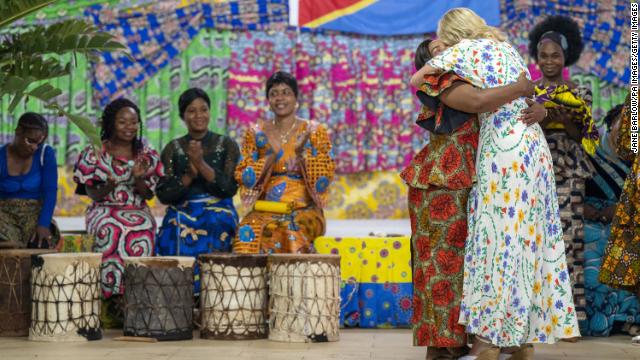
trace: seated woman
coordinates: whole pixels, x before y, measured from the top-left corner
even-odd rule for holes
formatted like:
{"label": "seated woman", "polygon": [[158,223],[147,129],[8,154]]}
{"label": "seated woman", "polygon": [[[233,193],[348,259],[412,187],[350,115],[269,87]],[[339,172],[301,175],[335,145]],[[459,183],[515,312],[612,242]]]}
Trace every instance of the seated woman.
{"label": "seated woman", "polygon": [[121,98],[113,101],[107,105],[103,111],[101,133],[102,149],[98,152],[90,145],[79,155],[74,172],[74,180],[78,185],[78,192],[87,194],[93,201],[86,211],[86,231],[95,237],[94,251],[103,253],[101,268],[101,282],[103,297],[109,299],[114,296],[123,294],[122,278],[124,270],[123,257],[153,256],[156,223],[145,201],[152,198],[157,181],[163,173],[163,167],[157,152],[143,144],[141,137],[142,124],[138,107],[128,99]]}
{"label": "seated woman", "polygon": [[240,185],[240,194],[244,205],[252,210],[241,222],[233,245],[234,253],[309,253],[312,249],[312,241],[325,233],[325,221],[322,208],[326,202],[329,186],[334,174],[334,164],[329,137],[326,128],[315,122],[301,119],[296,116],[298,90],[297,81],[290,73],[276,72],[266,82],[266,96],[275,119],[260,121],[245,133],[242,149],[242,159],[236,170],[235,176]]}
{"label": "seated woman", "polygon": [[[197,256],[204,253],[219,252],[229,252],[238,221],[238,217],[232,201],[238,186],[233,175],[239,156],[239,146],[230,137],[214,133],[209,130],[210,116],[210,99],[202,89],[192,88],[184,92],[179,99],[179,113],[187,128],[188,134],[172,141],[163,149],[161,158],[166,170],[166,175],[160,179],[157,189],[157,195],[162,203],[169,205],[158,235],[156,250],[158,255],[168,255]],[[200,289],[196,282],[196,292]]]}
{"label": "seated woman", "polygon": [[640,324],[640,310],[637,297],[633,293],[623,290],[615,290],[608,286],[601,283],[598,278],[602,264],[604,254],[611,232],[611,226],[615,211],[616,205],[621,196],[625,180],[630,171],[631,164],[620,157],[617,151],[620,131],[622,104],[610,110],[604,121],[606,125],[603,133],[602,140],[591,160],[596,173],[586,182],[586,195],[584,211],[585,221],[584,241],[585,245],[585,287],[587,320],[581,323],[581,332],[588,336],[608,336],[614,331],[626,325]]}
{"label": "seated woman", "polygon": [[29,112],[24,114],[19,118],[13,142],[0,146],[0,248],[51,248],[57,240],[57,232],[52,235],[52,217],[56,203],[57,185],[57,166],[54,149],[44,143],[48,134],[48,126],[44,117],[35,113]]}

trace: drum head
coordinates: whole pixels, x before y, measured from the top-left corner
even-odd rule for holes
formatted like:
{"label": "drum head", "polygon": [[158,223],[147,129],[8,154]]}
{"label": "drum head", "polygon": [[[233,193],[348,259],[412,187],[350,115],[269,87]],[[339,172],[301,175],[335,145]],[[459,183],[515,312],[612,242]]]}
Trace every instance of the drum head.
{"label": "drum head", "polygon": [[57,252],[53,249],[8,249],[4,250],[0,250],[0,257],[29,257],[32,255],[53,253]]}
{"label": "drum head", "polygon": [[219,253],[211,253],[209,254],[201,254],[199,257],[199,263],[207,263],[233,266],[240,267],[265,267],[267,263],[267,255],[257,254],[241,254]]}
{"label": "drum head", "polygon": [[193,267],[195,262],[195,258],[186,256],[145,256],[141,257],[124,257],[125,266],[130,264],[134,265],[143,266],[162,268],[178,267],[183,268]]}
{"label": "drum head", "polygon": [[308,262],[321,262],[333,264],[340,264],[340,255],[328,254],[273,254],[268,256],[269,262],[276,263],[285,263]]}

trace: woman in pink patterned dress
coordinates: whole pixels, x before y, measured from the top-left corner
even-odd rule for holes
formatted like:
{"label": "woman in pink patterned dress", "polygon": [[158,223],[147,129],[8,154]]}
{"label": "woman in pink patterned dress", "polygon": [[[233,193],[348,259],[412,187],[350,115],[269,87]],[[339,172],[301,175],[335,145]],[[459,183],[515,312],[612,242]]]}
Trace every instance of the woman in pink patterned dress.
{"label": "woman in pink patterned dress", "polygon": [[155,187],[159,177],[163,175],[163,167],[157,152],[143,144],[141,140],[141,128],[140,111],[134,103],[126,99],[116,99],[105,107],[102,117],[101,138],[103,146],[99,152],[89,146],[80,155],[75,165],[74,180],[79,185],[79,193],[88,195],[93,201],[87,210],[86,219],[87,232],[95,237],[94,251],[103,253],[101,268],[101,284],[104,299],[123,294],[122,279],[124,268],[123,257],[149,256],[153,255],[156,224],[146,202],[153,197]]}

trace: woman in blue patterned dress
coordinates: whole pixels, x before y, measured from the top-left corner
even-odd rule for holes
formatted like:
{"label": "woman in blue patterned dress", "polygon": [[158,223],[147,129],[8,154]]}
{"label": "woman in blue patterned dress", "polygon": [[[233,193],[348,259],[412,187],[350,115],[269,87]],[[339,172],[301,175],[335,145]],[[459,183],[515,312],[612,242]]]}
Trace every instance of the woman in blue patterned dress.
{"label": "woman in blue patterned dress", "polygon": [[[239,157],[239,148],[235,141],[227,136],[216,134],[209,130],[210,114],[210,99],[204,91],[198,88],[192,88],[184,92],[179,99],[179,112],[188,130],[188,134],[172,141],[162,151],[161,158],[166,170],[166,176],[161,178],[156,189],[158,197],[162,203],[169,205],[157,238],[156,249],[157,255],[166,255],[197,256],[204,253],[219,252],[230,252],[231,242],[235,234],[238,218],[232,199],[238,188],[233,174]],[[195,292],[199,292],[199,280],[196,268]]]}

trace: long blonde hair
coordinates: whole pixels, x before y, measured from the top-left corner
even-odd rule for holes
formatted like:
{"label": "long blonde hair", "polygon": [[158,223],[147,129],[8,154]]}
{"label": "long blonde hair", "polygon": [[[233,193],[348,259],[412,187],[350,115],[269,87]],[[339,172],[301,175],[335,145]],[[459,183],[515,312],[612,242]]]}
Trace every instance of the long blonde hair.
{"label": "long blonde hair", "polygon": [[506,36],[498,29],[488,25],[483,19],[470,9],[466,8],[453,8],[444,15],[439,22],[437,32],[438,38],[448,46],[454,45],[464,39],[480,39],[487,38],[502,41],[506,41]]}

